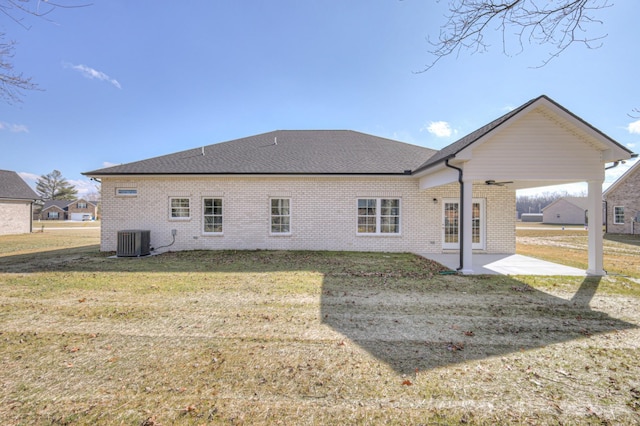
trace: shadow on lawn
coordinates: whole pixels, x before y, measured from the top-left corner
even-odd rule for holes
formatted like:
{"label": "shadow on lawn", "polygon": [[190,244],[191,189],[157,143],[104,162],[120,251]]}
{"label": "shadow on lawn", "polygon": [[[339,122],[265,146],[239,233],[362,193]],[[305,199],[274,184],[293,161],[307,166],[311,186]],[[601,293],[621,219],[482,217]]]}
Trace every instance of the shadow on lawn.
{"label": "shadow on lawn", "polygon": [[537,290],[511,277],[481,276],[440,276],[437,271],[446,269],[432,261],[416,256],[317,252],[223,251],[170,253],[141,259],[107,259],[106,255],[88,251],[84,252],[61,250],[42,256],[12,256],[0,258],[0,272],[76,271],[105,272],[248,272],[317,271],[324,275],[319,301],[321,323],[331,328],[398,372],[405,374],[542,347],[553,344],[588,338],[589,336],[634,328],[638,326],[591,309],[589,305],[600,284],[600,278],[585,278],[572,298],[566,299]]}
{"label": "shadow on lawn", "polygon": [[502,277],[499,288],[489,279],[485,279],[486,287],[484,291],[472,283],[480,277],[457,277],[449,288],[430,290],[428,285],[405,294],[362,289],[354,291],[350,286],[326,279],[323,288],[321,310],[324,323],[328,325],[392,367],[397,372],[406,374],[472,360],[477,360],[584,338],[593,335],[638,327],[592,309],[588,306],[600,283],[600,278],[586,278],[572,298],[567,300],[534,289],[512,278]]}

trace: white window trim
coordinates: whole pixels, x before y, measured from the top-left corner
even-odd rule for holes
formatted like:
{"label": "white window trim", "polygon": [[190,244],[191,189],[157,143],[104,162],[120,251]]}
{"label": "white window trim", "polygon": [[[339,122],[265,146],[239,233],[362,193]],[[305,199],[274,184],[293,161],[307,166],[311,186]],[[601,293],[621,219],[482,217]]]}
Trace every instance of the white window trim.
{"label": "white window trim", "polygon": [[[268,208],[269,208],[268,214],[269,220],[268,224],[269,228],[269,236],[288,236],[292,235],[293,223],[292,215],[293,207],[292,199],[289,197],[284,197],[274,196],[269,198]],[[289,232],[273,232],[272,229],[272,217],[273,219],[272,210],[272,200],[289,200]]]}
{"label": "white window trim", "polygon": [[[169,221],[190,221],[192,216],[191,217],[192,207],[193,209],[191,197],[179,196],[169,196],[168,203],[168,213]],[[189,202],[189,216],[187,217],[173,217],[172,214],[172,200],[174,200],[175,199],[187,199]]]}
{"label": "white window trim", "polygon": [[[356,200],[356,236],[393,237],[397,237],[402,236],[402,215],[403,209],[401,197],[390,197],[370,196],[372,197],[364,196],[359,196]],[[376,199],[376,233],[362,232],[358,232],[358,201],[364,199]],[[398,216],[399,221],[398,226],[398,233],[385,233],[381,232],[381,200],[387,200],[398,200],[399,215]]]}
{"label": "white window trim", "polygon": [[[223,197],[217,196],[203,196],[201,200],[202,202],[202,221],[201,228],[203,236],[220,236],[224,235],[225,223],[225,211],[224,213],[225,207],[225,202]],[[222,211],[221,215],[222,219],[222,232],[208,232],[204,230],[205,220],[205,212],[204,214],[205,206],[204,199],[218,199],[222,201]]]}
{"label": "white window trim", "polygon": [[138,193],[138,189],[136,188],[120,187],[116,188],[116,196],[119,197],[137,197]]}
{"label": "white window trim", "polygon": [[[624,206],[614,206],[613,211],[613,223],[617,225],[624,225],[624,218],[625,214],[624,210]],[[618,215],[616,213],[616,209],[622,209],[623,222],[617,222],[616,220]]]}

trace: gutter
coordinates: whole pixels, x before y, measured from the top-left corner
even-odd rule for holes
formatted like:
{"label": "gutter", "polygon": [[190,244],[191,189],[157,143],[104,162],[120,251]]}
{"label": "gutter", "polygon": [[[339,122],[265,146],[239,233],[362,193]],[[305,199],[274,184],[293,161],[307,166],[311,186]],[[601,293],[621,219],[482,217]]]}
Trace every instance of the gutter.
{"label": "gutter", "polygon": [[445,158],[445,165],[450,168],[458,171],[458,181],[460,188],[459,215],[458,222],[459,244],[459,267],[455,270],[459,271],[463,269],[464,243],[464,228],[463,224],[464,218],[464,196],[463,173],[463,169],[450,165],[449,162],[450,159],[456,157],[453,155]]}

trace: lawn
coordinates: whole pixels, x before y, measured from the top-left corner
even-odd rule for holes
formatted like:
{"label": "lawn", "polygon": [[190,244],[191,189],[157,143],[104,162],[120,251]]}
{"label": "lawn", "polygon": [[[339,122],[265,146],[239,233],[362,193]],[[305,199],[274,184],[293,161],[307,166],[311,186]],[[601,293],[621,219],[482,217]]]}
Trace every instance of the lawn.
{"label": "lawn", "polygon": [[[544,228],[540,229],[517,229],[517,253],[575,267],[586,270],[588,263],[588,253],[587,249],[588,237],[587,232],[579,229],[553,230]],[[603,240],[604,268],[609,275],[622,275],[636,278],[640,278],[640,236],[607,234]]]}
{"label": "lawn", "polygon": [[593,279],[546,277],[440,276],[440,265],[409,254],[256,251],[184,252],[141,258],[112,259],[97,251],[97,238],[63,236],[82,231],[62,231],[50,250],[42,239],[48,232],[26,236],[31,248],[14,237],[0,237],[0,247],[14,246],[0,254],[0,418],[5,425],[112,424],[142,425],[199,424],[625,424],[640,422],[640,330],[640,291],[635,280],[620,276]]}

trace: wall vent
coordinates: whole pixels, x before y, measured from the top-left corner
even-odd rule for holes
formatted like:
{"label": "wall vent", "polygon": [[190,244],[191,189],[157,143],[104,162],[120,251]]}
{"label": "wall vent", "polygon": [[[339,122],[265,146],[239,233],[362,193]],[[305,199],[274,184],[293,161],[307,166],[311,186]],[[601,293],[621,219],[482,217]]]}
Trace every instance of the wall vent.
{"label": "wall vent", "polygon": [[146,256],[150,254],[150,230],[123,230],[117,232],[117,257],[133,257]]}

